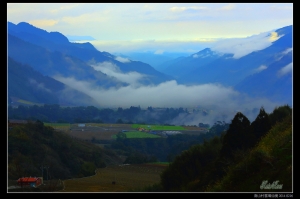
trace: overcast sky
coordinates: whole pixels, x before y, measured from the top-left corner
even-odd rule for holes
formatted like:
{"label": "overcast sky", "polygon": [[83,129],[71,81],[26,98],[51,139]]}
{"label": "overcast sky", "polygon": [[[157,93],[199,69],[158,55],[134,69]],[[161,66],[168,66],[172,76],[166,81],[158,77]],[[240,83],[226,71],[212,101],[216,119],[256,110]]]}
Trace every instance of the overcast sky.
{"label": "overcast sky", "polygon": [[276,29],[293,24],[293,3],[287,3],[182,3],[93,3],[24,3],[7,3],[7,21],[17,24],[20,22],[27,22],[33,25],[49,32],[56,31],[60,32],[66,36],[89,36],[96,39],[90,42],[99,50],[109,52],[144,51],[169,52],[174,51],[197,52],[205,47],[209,47],[216,41],[223,38],[236,38],[247,37]]}

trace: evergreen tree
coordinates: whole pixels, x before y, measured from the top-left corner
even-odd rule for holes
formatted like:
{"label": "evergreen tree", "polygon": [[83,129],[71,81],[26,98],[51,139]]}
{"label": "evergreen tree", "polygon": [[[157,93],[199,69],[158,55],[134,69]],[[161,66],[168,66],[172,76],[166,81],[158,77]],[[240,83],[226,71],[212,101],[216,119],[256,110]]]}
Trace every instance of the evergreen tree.
{"label": "evergreen tree", "polygon": [[263,107],[262,106],[258,115],[255,120],[251,123],[251,131],[255,138],[251,146],[254,146],[259,140],[259,139],[269,131],[271,127],[271,122],[269,116],[265,111]]}
{"label": "evergreen tree", "polygon": [[250,122],[248,118],[240,112],[238,112],[233,119],[226,134],[224,135],[223,146],[221,150],[221,156],[228,158],[232,158],[235,151],[240,149],[245,150],[243,149],[248,149],[251,144],[252,142],[253,144],[254,137],[251,133],[250,128]]}
{"label": "evergreen tree", "polygon": [[292,108],[288,105],[283,105],[285,106],[276,107],[274,110],[269,116],[271,123],[271,125],[273,125],[277,123],[277,122],[281,122],[286,116],[291,115],[292,115]]}

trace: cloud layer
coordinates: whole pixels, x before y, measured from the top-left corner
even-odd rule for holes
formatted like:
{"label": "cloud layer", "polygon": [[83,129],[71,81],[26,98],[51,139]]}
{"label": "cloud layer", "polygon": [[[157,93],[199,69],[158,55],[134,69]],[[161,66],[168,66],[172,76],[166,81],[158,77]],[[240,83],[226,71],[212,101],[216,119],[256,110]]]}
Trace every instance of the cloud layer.
{"label": "cloud layer", "polygon": [[267,32],[245,38],[233,38],[221,40],[215,43],[211,48],[214,52],[215,51],[222,53],[231,53],[235,55],[232,57],[237,59],[242,57],[250,53],[255,51],[262,50],[272,45],[272,41],[273,42],[280,38],[277,34],[276,32],[270,31],[271,32]]}
{"label": "cloud layer", "polygon": [[257,68],[253,70],[256,72],[254,73],[258,73],[268,68],[266,65],[262,65]]}
{"label": "cloud layer", "polygon": [[54,77],[59,81],[90,96],[97,101],[99,107],[103,107],[118,108],[118,107],[127,108],[131,106],[141,106],[141,108],[145,109],[150,106],[155,107],[192,108],[200,107],[204,110],[210,111],[209,116],[205,116],[195,113],[196,114],[182,115],[171,122],[178,124],[181,122],[189,123],[199,121],[206,121],[210,123],[219,120],[223,120],[229,122],[237,111],[250,114],[248,119],[252,119],[257,116],[257,113],[253,113],[252,109],[258,109],[262,106],[269,112],[279,105],[266,99],[257,98],[255,99],[241,94],[229,87],[225,87],[218,84],[205,84],[189,86],[179,84],[175,81],[168,81],[155,86],[145,86],[139,85],[136,81],[144,77],[142,74],[136,73],[122,74],[113,64],[105,62],[93,66],[96,70],[100,70],[125,82],[132,83],[131,85],[125,87],[108,89],[108,90],[95,86],[88,82],[80,81],[73,78]]}
{"label": "cloud layer", "polygon": [[293,63],[291,63],[287,65],[282,68],[278,71],[278,76],[282,76],[288,74],[288,73],[292,73],[293,69]]}
{"label": "cloud layer", "polygon": [[134,71],[135,72],[122,73],[118,66],[110,62],[101,62],[103,63],[93,64],[91,65],[95,70],[100,71],[103,73],[107,74],[109,76],[114,77],[123,82],[128,83],[132,86],[135,87],[139,85],[139,80],[147,76],[139,73]]}

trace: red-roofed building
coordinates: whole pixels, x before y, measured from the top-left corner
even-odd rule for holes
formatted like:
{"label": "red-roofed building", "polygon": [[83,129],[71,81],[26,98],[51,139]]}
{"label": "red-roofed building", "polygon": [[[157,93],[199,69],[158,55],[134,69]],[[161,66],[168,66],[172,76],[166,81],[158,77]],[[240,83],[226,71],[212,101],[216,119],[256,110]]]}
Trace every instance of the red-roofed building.
{"label": "red-roofed building", "polygon": [[19,178],[17,181],[17,183],[21,186],[27,186],[36,187],[42,184],[42,178],[38,177],[22,177],[24,178]]}

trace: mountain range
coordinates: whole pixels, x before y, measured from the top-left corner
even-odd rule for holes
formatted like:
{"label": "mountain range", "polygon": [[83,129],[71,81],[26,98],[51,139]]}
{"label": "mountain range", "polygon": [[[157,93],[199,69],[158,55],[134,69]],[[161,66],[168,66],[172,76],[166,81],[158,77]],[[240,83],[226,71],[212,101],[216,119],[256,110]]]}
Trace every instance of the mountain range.
{"label": "mountain range", "polygon": [[[100,52],[91,43],[72,43],[62,34],[58,32],[48,32],[33,26],[27,22],[22,22],[16,25],[8,21],[7,26],[8,30],[7,39],[8,48],[7,49],[7,55],[10,59],[10,64],[12,59],[20,64],[24,64],[43,75],[45,75],[49,78],[57,77],[72,78],[76,80],[89,82],[99,87],[107,89],[112,87],[117,88],[128,85],[128,83],[119,80],[96,69],[98,62],[99,63],[109,63],[109,65],[115,67],[119,73],[125,73],[135,72],[143,74],[145,78],[140,79],[140,84],[158,84],[165,81],[171,80],[171,77],[162,73],[145,63],[137,61],[126,60],[122,62],[118,61],[117,57],[107,52]],[[8,97],[15,97],[26,100],[32,99],[32,96],[25,96],[15,91],[8,92]],[[8,89],[17,88],[17,85],[11,85],[16,81],[9,81]],[[37,100],[36,103],[46,103],[46,101]],[[8,70],[8,77],[11,76],[11,70]],[[24,79],[31,79],[28,77],[21,77]],[[16,96],[10,96],[12,92]],[[58,103],[55,100],[51,103]],[[53,90],[51,87],[47,89]]]}
{"label": "mountain range", "polygon": [[[70,42],[66,36],[58,32],[48,32],[25,22],[14,24],[7,21],[8,90],[8,99],[17,98],[38,103],[50,103],[76,105],[90,105],[96,103],[92,97],[76,88],[66,84],[60,80],[73,79],[79,82],[87,82],[95,87],[103,89],[129,87],[133,82],[123,77],[133,75],[136,79],[135,83],[139,86],[155,86],[171,80],[176,80],[178,84],[191,85],[215,83],[234,88],[237,91],[253,97],[263,97],[278,102],[292,105],[292,79],[293,51],[292,38],[293,26],[287,26],[267,33],[263,33],[263,37],[271,37],[274,33],[278,38],[259,50],[254,50],[238,58],[234,52],[222,52],[217,48],[206,48],[189,56],[171,59],[167,58],[165,64],[152,66],[141,61],[134,61],[129,58],[120,57],[104,51],[98,51],[90,42],[78,43]],[[239,42],[248,41],[252,38],[247,38]]]}
{"label": "mountain range", "polygon": [[[265,97],[271,100],[292,105],[292,67],[293,63],[292,26],[287,26],[271,32],[277,35],[278,39],[274,41],[270,45],[265,48],[254,51],[241,57],[235,58],[233,53],[221,53],[208,48],[206,48],[196,53],[184,58],[178,58],[178,60],[174,62],[169,62],[165,63],[161,71],[172,76],[181,84],[197,84],[216,83],[232,87],[236,90],[252,97]],[[267,37],[271,37],[271,33],[264,35]],[[242,39],[239,45],[243,45],[243,41]],[[253,38],[253,42],[260,42],[254,40]],[[240,51],[244,50],[242,46]]]}

